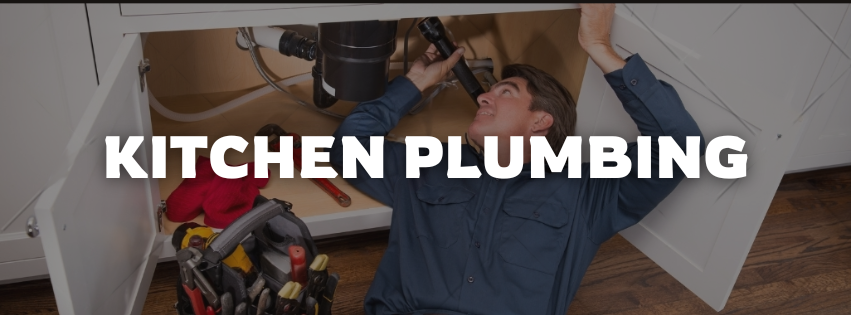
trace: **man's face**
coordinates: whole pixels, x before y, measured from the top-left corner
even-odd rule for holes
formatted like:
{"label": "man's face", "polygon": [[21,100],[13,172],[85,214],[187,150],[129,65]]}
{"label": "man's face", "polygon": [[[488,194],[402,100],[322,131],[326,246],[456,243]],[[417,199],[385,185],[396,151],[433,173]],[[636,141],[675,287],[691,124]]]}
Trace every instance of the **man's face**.
{"label": "man's face", "polygon": [[484,136],[531,136],[533,127],[539,115],[529,110],[532,100],[532,95],[527,91],[527,79],[512,77],[495,84],[487,93],[481,94],[478,98],[479,108],[474,119],[468,128],[468,134],[471,140],[480,145],[484,145]]}

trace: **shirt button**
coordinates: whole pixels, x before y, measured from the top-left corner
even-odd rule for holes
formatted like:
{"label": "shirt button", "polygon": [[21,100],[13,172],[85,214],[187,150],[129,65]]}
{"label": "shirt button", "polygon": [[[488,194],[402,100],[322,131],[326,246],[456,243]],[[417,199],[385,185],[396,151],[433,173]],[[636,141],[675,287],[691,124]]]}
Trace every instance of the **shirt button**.
{"label": "shirt button", "polygon": [[467,278],[467,280],[469,283],[473,283],[474,282],[474,278],[471,276]]}
{"label": "shirt button", "polygon": [[474,247],[480,248],[480,242],[476,241],[474,245],[476,246]]}
{"label": "shirt button", "polygon": [[537,218],[541,215],[536,211],[534,212],[533,213],[533,217]]}
{"label": "shirt button", "polygon": [[634,86],[637,85],[638,82],[637,79],[633,79],[629,82]]}
{"label": "shirt button", "polygon": [[620,84],[619,89],[623,90],[627,88],[626,87],[625,85],[621,85]]}
{"label": "shirt button", "polygon": [[439,197],[438,200],[438,202],[442,202],[444,199],[444,197]]}

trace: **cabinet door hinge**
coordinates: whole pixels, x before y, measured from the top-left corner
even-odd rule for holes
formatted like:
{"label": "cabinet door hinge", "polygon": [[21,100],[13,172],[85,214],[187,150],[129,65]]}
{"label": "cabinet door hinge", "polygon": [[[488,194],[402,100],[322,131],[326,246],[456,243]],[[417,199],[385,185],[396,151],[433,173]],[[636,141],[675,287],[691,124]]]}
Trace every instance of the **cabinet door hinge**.
{"label": "cabinet door hinge", "polygon": [[149,60],[150,59],[144,58],[140,61],[138,68],[139,73],[140,77],[140,81],[141,91],[145,93],[145,74],[151,70]]}
{"label": "cabinet door hinge", "polygon": [[157,216],[158,232],[162,232],[163,220],[163,216],[164,214],[167,210],[166,206],[166,202],[162,199],[156,211]]}

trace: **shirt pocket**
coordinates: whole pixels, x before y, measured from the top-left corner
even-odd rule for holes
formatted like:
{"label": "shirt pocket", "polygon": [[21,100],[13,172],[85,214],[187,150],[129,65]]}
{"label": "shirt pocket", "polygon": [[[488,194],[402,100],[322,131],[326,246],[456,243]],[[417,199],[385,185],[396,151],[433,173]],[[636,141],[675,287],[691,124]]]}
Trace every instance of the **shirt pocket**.
{"label": "shirt pocket", "polygon": [[574,219],[566,207],[555,201],[525,200],[512,200],[504,202],[503,211],[503,241],[499,249],[499,254],[504,261],[510,264],[534,270],[551,275],[555,274],[557,268],[564,254],[570,227],[569,223]]}
{"label": "shirt pocket", "polygon": [[417,197],[421,203],[414,212],[415,225],[418,236],[430,239],[437,247],[447,248],[457,242],[463,226],[463,221],[466,208],[475,193],[460,187],[423,184],[416,192]]}

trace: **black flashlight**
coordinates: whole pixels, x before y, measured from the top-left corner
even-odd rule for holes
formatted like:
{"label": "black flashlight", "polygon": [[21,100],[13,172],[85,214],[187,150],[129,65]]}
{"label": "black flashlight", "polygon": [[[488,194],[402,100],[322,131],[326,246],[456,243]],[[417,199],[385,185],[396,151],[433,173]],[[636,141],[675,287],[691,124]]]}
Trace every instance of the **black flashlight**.
{"label": "black flashlight", "polygon": [[[418,23],[418,28],[426,39],[435,45],[438,51],[445,60],[458,48],[453,43],[446,38],[446,32],[444,27],[438,17],[429,17]],[[477,99],[479,95],[484,93],[484,90],[468,66],[463,56],[455,65],[452,70],[455,75],[472,98],[478,108],[478,103]]]}

